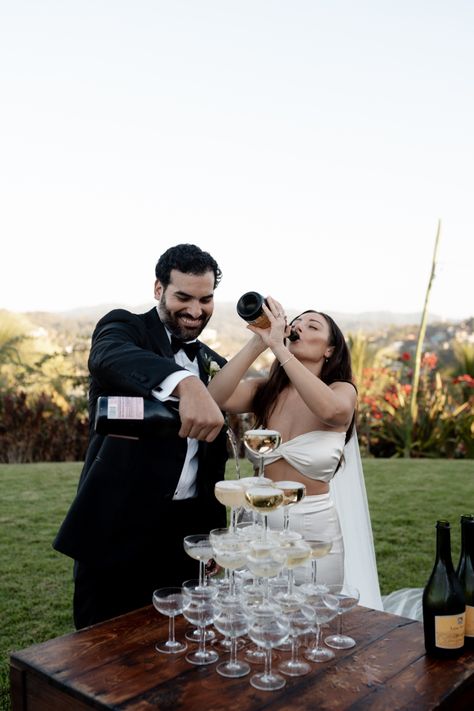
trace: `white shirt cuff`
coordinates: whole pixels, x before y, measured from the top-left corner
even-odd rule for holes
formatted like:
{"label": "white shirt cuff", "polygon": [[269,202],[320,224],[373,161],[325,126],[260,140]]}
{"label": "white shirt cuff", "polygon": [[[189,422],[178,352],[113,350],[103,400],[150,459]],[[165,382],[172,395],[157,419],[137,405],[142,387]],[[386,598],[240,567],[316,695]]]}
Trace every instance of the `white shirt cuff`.
{"label": "white shirt cuff", "polygon": [[182,371],[178,371],[167,376],[161,383],[158,389],[152,390],[152,394],[157,400],[164,401],[170,399],[176,400],[179,399],[171,395],[171,394],[179,383],[185,378],[192,376],[192,377],[196,377],[193,373]]}

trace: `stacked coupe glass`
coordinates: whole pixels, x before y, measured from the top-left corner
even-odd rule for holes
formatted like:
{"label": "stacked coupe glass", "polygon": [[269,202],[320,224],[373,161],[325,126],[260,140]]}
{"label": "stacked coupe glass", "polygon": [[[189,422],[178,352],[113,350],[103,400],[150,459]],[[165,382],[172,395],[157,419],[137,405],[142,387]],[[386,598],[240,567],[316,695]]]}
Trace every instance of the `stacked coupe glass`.
{"label": "stacked coupe glass", "polygon": [[[342,649],[354,646],[355,640],[342,633],[342,614],[355,606],[359,598],[358,590],[342,585],[330,585],[317,578],[317,560],[330,552],[332,541],[322,538],[305,540],[300,533],[290,530],[290,508],[305,497],[305,485],[296,481],[275,482],[264,477],[263,454],[279,446],[281,439],[279,433],[272,430],[251,430],[244,434],[245,447],[260,459],[259,476],[216,482],[215,495],[219,502],[230,509],[230,527],[184,538],[184,547],[189,555],[199,561],[199,579],[184,581],[181,588],[161,588],[153,593],[153,604],[160,613],[169,617],[169,639],[155,643],[157,652],[173,655],[187,651],[186,660],[193,665],[207,665],[220,661],[215,670],[222,676],[232,678],[247,676],[256,667],[250,678],[251,685],[260,690],[280,690],[286,683],[285,676],[301,676],[311,671],[309,661],[319,663],[332,659],[335,655],[331,648]],[[175,639],[174,620],[181,613],[193,628],[186,631],[186,640],[195,642],[190,649],[186,641]],[[267,514],[283,506],[284,522],[281,532],[268,529]],[[336,616],[339,621],[338,634],[328,636],[323,647],[320,629]],[[220,567],[220,574],[207,578],[204,566],[212,557]],[[289,652],[274,669],[273,649]],[[295,568],[299,573],[310,566],[310,575],[294,575]]]}

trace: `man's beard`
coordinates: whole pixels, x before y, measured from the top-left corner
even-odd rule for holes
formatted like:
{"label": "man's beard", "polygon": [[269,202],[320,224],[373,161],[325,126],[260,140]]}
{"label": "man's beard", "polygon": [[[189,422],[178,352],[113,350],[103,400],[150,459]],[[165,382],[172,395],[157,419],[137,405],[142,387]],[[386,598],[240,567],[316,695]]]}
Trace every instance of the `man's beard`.
{"label": "man's beard", "polygon": [[189,318],[194,318],[184,309],[175,313],[171,313],[167,307],[165,295],[159,300],[158,309],[160,318],[162,322],[170,332],[174,336],[184,341],[196,339],[201,333],[212,316],[203,314],[198,319],[194,319],[196,324],[194,327],[187,324],[183,324],[180,317],[185,316]]}

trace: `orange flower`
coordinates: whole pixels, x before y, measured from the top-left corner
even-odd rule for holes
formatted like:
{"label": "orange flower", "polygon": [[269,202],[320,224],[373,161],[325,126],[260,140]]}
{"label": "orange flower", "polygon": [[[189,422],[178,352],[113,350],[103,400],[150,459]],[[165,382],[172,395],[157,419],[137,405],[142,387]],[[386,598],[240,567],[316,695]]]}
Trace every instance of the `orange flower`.
{"label": "orange flower", "polygon": [[423,354],[421,365],[429,370],[433,370],[436,366],[438,362],[438,358],[436,354],[431,352],[427,352]]}

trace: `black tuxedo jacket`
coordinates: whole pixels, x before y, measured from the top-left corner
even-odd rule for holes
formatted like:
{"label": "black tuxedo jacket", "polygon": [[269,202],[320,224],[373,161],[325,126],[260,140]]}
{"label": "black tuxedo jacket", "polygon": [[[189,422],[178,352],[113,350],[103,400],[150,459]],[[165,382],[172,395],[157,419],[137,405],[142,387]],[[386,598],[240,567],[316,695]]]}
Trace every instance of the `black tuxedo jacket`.
{"label": "black tuxedo jacket", "polygon": [[[182,370],[175,362],[167,334],[155,308],[144,314],[136,315],[124,310],[111,311],[99,321],[93,333],[89,362],[91,381],[89,393],[90,440],[76,496],[53,544],[55,549],[81,562],[97,566],[125,566],[156,555],[157,538],[163,536],[160,523],[175,491],[186,455],[186,440],[177,436],[163,438],[159,437],[135,440],[99,435],[92,430],[97,398],[101,395],[126,395],[152,397],[152,391],[171,373]],[[225,509],[216,500],[213,492],[215,481],[224,479],[227,456],[227,436],[224,428],[212,443],[200,442],[197,480],[199,505],[202,515],[203,531],[225,525]],[[222,366],[226,360],[202,343],[197,359],[201,378],[207,385],[210,359]]]}

